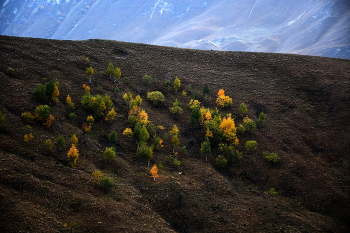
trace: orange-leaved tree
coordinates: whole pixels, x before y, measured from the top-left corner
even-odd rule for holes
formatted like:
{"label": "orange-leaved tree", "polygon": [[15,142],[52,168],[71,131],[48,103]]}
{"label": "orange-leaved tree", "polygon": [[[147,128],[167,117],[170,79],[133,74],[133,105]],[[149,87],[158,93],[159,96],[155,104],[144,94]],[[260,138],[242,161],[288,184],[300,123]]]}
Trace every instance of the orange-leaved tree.
{"label": "orange-leaved tree", "polygon": [[151,177],[155,178],[153,179],[156,180],[154,179],[158,177],[159,177],[157,165],[156,164],[150,169]]}
{"label": "orange-leaved tree", "polygon": [[67,152],[67,156],[69,159],[69,166],[74,167],[76,167],[76,163],[79,155],[79,151],[78,150],[74,144],[72,144],[72,145],[68,153]]}
{"label": "orange-leaved tree", "polygon": [[216,100],[216,103],[221,107],[226,107],[233,104],[232,99],[233,98],[229,98],[231,97],[225,95],[225,91],[222,89],[220,89],[217,94],[218,94],[218,96]]}

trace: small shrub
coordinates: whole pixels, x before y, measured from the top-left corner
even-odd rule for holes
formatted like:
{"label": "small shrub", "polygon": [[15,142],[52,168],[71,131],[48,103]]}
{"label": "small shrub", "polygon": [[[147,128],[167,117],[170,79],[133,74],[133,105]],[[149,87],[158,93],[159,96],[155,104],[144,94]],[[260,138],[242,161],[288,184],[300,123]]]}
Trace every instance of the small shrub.
{"label": "small shrub", "polygon": [[255,150],[257,149],[258,143],[254,140],[249,140],[251,141],[247,141],[245,144],[246,149],[249,150]]}
{"label": "small shrub", "polygon": [[63,136],[59,136],[57,139],[57,144],[60,148],[60,149],[64,148],[65,144],[65,138]]}
{"label": "small shrub", "polygon": [[277,153],[272,152],[272,153],[265,152],[261,153],[263,154],[266,161],[273,163],[277,163],[280,159],[280,158]]}
{"label": "small shrub", "polygon": [[8,67],[7,70],[7,72],[11,74],[15,73],[15,69],[10,67]]}
{"label": "small shrub", "polygon": [[152,82],[153,78],[152,77],[148,75],[144,75],[142,78],[143,82],[147,83],[145,84],[150,84]]}
{"label": "small shrub", "polygon": [[104,155],[104,159],[112,161],[115,160],[116,156],[116,154],[112,147],[107,147],[104,152],[103,155]]}
{"label": "small shrub", "polygon": [[2,127],[5,120],[5,117],[3,113],[2,112],[1,110],[0,112],[0,127]]}
{"label": "small shrub", "polygon": [[274,189],[276,188],[272,188],[266,192],[269,192],[267,193],[273,196],[277,196],[278,194],[278,192]]}
{"label": "small shrub", "polygon": [[163,94],[159,91],[153,91],[155,92],[151,92],[147,93],[147,99],[154,105],[158,105],[164,102],[165,100],[165,98]]}
{"label": "small shrub", "polygon": [[244,133],[246,130],[244,126],[245,125],[239,124],[237,127],[237,133]]}
{"label": "small shrub", "polygon": [[114,90],[116,93],[120,92],[120,89],[117,87],[116,86]]}
{"label": "small shrub", "polygon": [[106,192],[110,191],[115,185],[114,181],[110,178],[106,176],[103,176],[100,181],[101,182],[99,182],[103,190]]}
{"label": "small shrub", "polygon": [[25,134],[24,137],[24,141],[27,142],[28,142],[34,139],[34,135],[31,133],[27,134]]}
{"label": "small shrub", "polygon": [[174,165],[179,166],[181,165],[181,161],[175,158],[173,160]]}
{"label": "small shrub", "polygon": [[181,94],[183,97],[187,96],[187,93],[184,89]]}
{"label": "small shrub", "polygon": [[34,119],[35,119],[34,115],[31,114],[33,113],[27,112],[23,112],[21,115],[21,116],[24,120],[26,123],[33,123]]}
{"label": "small shrub", "polygon": [[129,84],[129,80],[130,81],[128,77],[123,77],[122,80],[124,84]]}
{"label": "small shrub", "polygon": [[219,155],[216,159],[215,161],[217,166],[223,168],[227,167],[228,163],[227,159],[225,157],[221,155]]}
{"label": "small shrub", "polygon": [[54,144],[51,139],[46,139],[48,140],[44,141],[44,143],[46,147],[49,151],[52,151],[54,147]]}
{"label": "small shrub", "polygon": [[68,117],[69,117],[69,119],[73,120],[78,116],[76,114],[72,112],[73,113],[70,113]]}

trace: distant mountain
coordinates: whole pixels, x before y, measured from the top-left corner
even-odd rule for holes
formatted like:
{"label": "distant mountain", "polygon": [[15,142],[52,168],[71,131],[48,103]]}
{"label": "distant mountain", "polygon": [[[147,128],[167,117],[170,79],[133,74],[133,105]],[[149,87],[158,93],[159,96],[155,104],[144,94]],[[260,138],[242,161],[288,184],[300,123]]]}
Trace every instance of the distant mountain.
{"label": "distant mountain", "polygon": [[78,40],[98,38],[187,48],[238,51],[272,52],[277,53],[289,53],[344,58],[350,59],[350,2],[346,0],[296,0],[292,1],[282,0],[232,0],[228,1],[216,0],[209,1],[199,0],[186,0],[182,1],[168,0],[68,0],[6,0],[0,2],[0,34],[27,37]]}

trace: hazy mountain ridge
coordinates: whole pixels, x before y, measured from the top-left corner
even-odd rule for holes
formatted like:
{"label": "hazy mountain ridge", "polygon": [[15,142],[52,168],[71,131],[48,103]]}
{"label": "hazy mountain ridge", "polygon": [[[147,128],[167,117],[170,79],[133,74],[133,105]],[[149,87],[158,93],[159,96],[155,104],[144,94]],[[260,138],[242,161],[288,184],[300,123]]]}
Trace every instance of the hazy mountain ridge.
{"label": "hazy mountain ridge", "polygon": [[92,0],[84,1],[80,0],[50,1],[28,0],[24,2],[15,0],[6,0],[1,6],[1,16],[0,34],[7,35],[59,39],[71,39],[76,40],[100,38],[105,39],[189,48],[235,51],[290,53],[345,58],[350,59],[350,30],[348,26],[350,19],[350,5],[346,0],[277,1],[273,0],[227,1],[215,1],[192,0],[181,1],[167,0],[108,1]]}

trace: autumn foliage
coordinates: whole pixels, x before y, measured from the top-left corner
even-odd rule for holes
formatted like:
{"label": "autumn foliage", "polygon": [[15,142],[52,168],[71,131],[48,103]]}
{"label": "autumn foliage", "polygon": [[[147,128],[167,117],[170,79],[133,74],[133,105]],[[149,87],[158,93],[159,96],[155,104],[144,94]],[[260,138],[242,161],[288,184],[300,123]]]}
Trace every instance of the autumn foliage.
{"label": "autumn foliage", "polygon": [[78,150],[74,144],[73,143],[70,149],[67,154],[67,156],[69,159],[69,166],[74,167],[76,167],[77,161],[79,155],[79,151]]}
{"label": "autumn foliage", "polygon": [[218,96],[216,100],[216,103],[221,107],[226,107],[233,104],[232,99],[233,98],[229,98],[231,97],[225,95],[225,91],[222,89],[220,89],[217,94],[218,94]]}
{"label": "autumn foliage", "polygon": [[155,177],[156,178],[159,177],[158,170],[158,168],[156,164],[150,169],[151,177],[153,177],[155,181]]}

